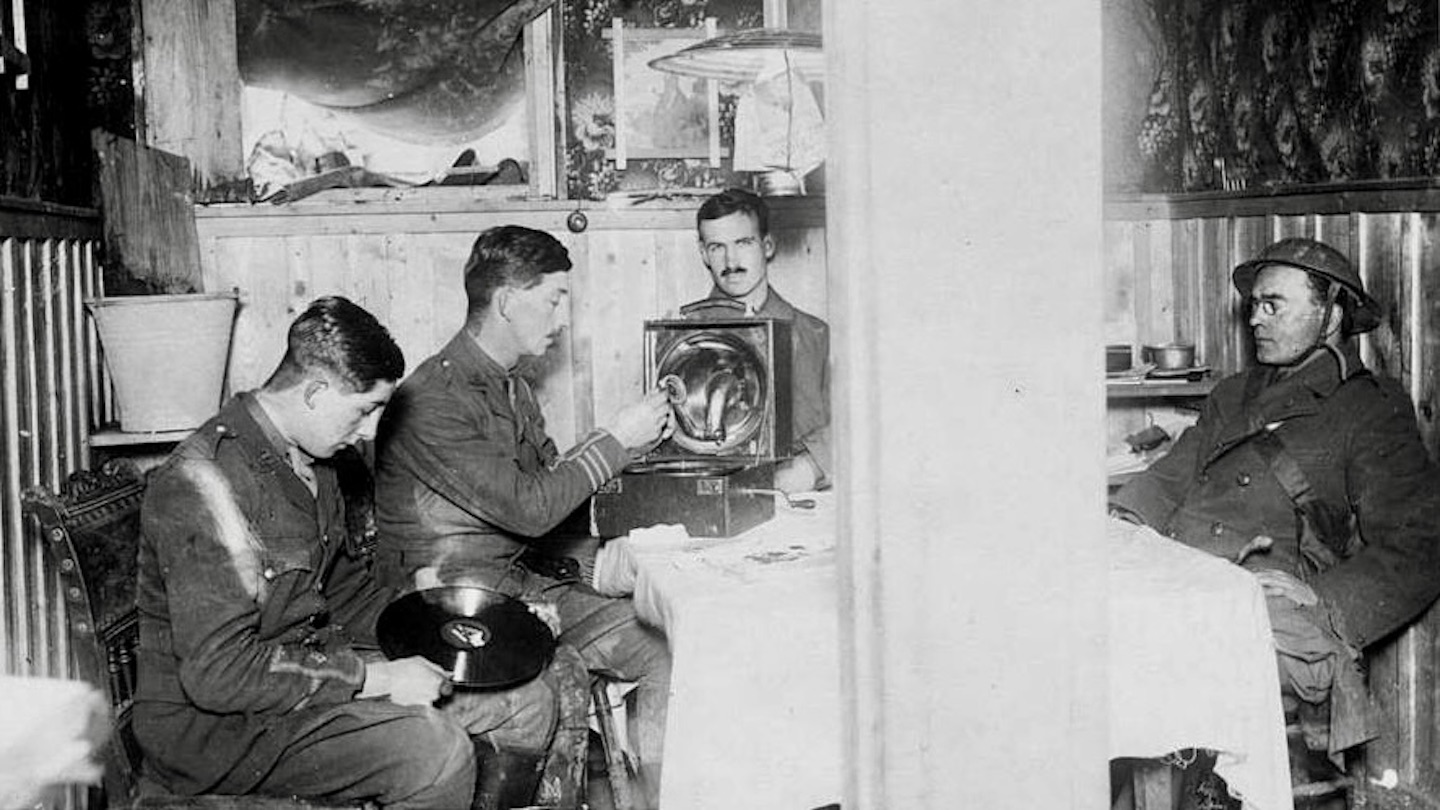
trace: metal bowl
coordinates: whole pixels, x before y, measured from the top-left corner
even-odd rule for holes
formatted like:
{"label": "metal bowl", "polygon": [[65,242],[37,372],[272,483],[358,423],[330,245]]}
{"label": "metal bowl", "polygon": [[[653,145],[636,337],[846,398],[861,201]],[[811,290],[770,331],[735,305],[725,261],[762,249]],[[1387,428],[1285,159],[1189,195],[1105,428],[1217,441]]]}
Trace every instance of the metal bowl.
{"label": "metal bowl", "polygon": [[1145,355],[1148,362],[1152,363],[1157,370],[1175,370],[1192,368],[1195,364],[1195,348],[1194,344],[1176,343],[1166,343],[1168,344],[1145,346]]}

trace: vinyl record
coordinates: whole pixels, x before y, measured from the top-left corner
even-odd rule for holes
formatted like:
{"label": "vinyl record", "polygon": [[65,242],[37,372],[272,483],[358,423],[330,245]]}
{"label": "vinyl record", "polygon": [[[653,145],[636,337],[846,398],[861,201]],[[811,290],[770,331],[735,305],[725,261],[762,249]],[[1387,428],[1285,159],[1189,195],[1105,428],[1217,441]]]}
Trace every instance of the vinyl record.
{"label": "vinyl record", "polygon": [[377,623],[377,638],[383,653],[392,660],[419,654],[449,671],[456,685],[480,688],[497,688],[518,685],[536,677],[550,661],[557,643],[548,625],[519,600],[485,588],[470,586],[443,586],[411,592],[397,598],[383,609]]}

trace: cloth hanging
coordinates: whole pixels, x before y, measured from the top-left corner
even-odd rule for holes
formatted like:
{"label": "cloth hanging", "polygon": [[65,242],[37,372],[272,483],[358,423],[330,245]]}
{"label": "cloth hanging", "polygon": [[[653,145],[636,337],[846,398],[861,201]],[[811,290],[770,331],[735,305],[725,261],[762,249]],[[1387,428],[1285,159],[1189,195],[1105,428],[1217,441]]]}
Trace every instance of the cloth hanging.
{"label": "cloth hanging", "polygon": [[419,144],[461,143],[484,136],[505,121],[512,108],[525,99],[520,35],[525,24],[550,7],[554,0],[438,0],[421,4],[364,0],[237,0],[237,56],[242,79],[248,85],[280,90],[352,119],[359,124],[398,139]]}

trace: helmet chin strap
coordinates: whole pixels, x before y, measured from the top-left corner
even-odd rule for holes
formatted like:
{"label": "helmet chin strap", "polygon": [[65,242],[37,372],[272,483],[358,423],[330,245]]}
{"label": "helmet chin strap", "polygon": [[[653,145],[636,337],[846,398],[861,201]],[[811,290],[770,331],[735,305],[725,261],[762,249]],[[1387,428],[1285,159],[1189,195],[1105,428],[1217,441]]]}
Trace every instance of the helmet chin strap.
{"label": "helmet chin strap", "polygon": [[1339,285],[1332,283],[1327,293],[1323,308],[1324,312],[1317,335],[1312,345],[1299,355],[1293,363],[1287,364],[1291,368],[1296,368],[1304,364],[1318,351],[1325,351],[1331,354],[1337,363],[1342,381],[1348,377],[1348,364],[1343,354],[1331,343],[1327,339],[1332,315],[1339,292]]}

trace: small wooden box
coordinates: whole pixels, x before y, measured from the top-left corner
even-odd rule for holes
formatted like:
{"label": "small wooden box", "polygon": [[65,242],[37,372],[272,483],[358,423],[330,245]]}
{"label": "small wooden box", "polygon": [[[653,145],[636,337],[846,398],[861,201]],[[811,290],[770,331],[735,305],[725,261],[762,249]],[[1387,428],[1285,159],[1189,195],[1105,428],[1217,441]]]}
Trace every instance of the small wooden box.
{"label": "small wooden box", "polygon": [[661,524],[682,524],[692,537],[728,537],[736,535],[773,517],[775,507],[772,493],[775,466],[773,462],[744,465],[725,464],[679,468],[668,462],[635,465],[608,482],[592,497],[594,520],[598,536],[606,538],[624,535],[635,529]]}

